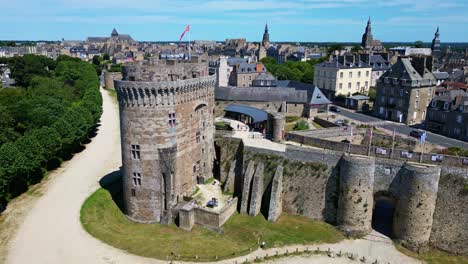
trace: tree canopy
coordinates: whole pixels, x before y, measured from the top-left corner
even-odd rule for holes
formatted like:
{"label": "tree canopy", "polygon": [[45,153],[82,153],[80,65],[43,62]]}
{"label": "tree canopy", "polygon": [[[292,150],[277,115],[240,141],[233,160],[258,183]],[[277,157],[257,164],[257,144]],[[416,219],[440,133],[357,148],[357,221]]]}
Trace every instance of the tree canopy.
{"label": "tree canopy", "polygon": [[306,83],[313,83],[314,65],[318,63],[323,62],[326,58],[315,59],[309,60],[305,62],[297,61],[299,62],[288,61],[283,64],[278,64],[274,58],[270,57],[264,57],[261,61],[265,66],[270,73],[275,76],[279,80],[289,80],[298,81]]}
{"label": "tree canopy", "polygon": [[70,157],[88,137],[101,115],[102,111],[102,99],[99,90],[99,81],[93,65],[67,56],[60,56],[56,62],[43,56],[27,55],[28,56],[11,58],[7,61],[15,77],[16,83],[22,87],[0,89],[0,204],[4,204],[10,199],[27,190],[28,186],[41,180],[46,170],[52,162],[56,164],[60,160]]}

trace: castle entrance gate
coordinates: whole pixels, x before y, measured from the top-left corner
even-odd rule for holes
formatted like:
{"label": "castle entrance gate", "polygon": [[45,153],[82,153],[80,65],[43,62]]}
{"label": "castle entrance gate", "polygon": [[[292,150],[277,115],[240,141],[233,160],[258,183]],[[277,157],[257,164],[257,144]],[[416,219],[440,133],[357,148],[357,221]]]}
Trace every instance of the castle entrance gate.
{"label": "castle entrance gate", "polygon": [[372,217],[372,228],[377,231],[391,238],[393,234],[393,222],[394,214],[396,206],[396,199],[390,192],[384,191],[379,191],[374,196],[374,205]]}

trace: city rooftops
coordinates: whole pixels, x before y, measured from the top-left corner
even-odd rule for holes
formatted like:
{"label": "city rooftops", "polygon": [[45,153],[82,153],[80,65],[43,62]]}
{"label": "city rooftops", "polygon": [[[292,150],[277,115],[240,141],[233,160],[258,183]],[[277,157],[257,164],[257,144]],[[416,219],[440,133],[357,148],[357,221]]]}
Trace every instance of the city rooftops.
{"label": "city rooftops", "polygon": [[358,61],[354,62],[345,60],[344,62],[341,62],[337,59],[335,58],[331,61],[322,62],[316,66],[328,68],[344,69],[363,68],[372,68],[370,65],[361,61]]}

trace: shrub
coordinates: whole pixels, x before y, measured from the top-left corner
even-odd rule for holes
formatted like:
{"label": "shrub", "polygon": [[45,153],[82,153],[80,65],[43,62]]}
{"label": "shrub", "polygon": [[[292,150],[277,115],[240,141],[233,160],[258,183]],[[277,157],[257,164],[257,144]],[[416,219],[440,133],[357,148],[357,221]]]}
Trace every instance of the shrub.
{"label": "shrub", "polygon": [[307,130],[309,129],[309,125],[306,121],[302,120],[301,120],[297,122],[296,123],[294,127],[294,130]]}

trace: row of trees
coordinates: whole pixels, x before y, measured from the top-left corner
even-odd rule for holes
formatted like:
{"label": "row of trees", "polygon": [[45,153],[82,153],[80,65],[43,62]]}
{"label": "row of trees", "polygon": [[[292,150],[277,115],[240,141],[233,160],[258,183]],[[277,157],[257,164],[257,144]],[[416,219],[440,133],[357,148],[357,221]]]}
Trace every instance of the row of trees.
{"label": "row of trees", "polygon": [[278,64],[274,58],[270,57],[264,57],[261,61],[265,66],[269,72],[275,76],[279,80],[289,80],[298,81],[306,83],[313,83],[314,69],[314,65],[318,63],[323,62],[326,58],[315,59],[309,60],[305,62],[299,61],[296,62],[292,61],[288,61],[283,64]]}
{"label": "row of trees", "polygon": [[7,62],[17,83],[24,84],[23,88],[13,88],[0,90],[0,205],[5,203],[12,198],[26,191],[30,185],[39,182],[43,177],[47,170],[58,166],[62,160],[70,158],[72,154],[81,148],[81,144],[88,140],[102,113],[102,99],[99,89],[99,81],[94,67],[90,64],[65,56],[61,56],[55,61],[41,56],[27,55],[27,56],[11,58]]}

